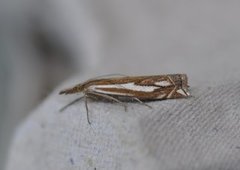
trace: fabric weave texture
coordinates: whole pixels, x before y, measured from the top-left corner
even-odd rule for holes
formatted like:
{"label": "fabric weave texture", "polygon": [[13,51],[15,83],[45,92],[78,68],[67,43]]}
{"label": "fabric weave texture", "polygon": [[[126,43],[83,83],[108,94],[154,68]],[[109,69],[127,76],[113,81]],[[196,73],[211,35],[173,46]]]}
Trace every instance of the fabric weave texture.
{"label": "fabric weave texture", "polygon": [[44,170],[60,169],[58,170],[101,169],[110,170],[114,169],[133,170],[159,169],[170,170],[185,170],[189,169],[200,170],[204,169],[209,170],[225,169],[236,170],[240,168],[240,94],[240,81],[232,82],[214,86],[191,87],[192,98],[184,99],[171,100],[148,102],[154,109],[150,109],[136,103],[128,103],[128,109],[126,113],[121,106],[117,104],[98,101],[89,101],[91,126],[87,123],[84,102],[80,102],[72,106],[62,113],[58,113],[58,109],[74,97],[59,98],[56,91],[27,119],[17,132],[13,145],[8,165],[7,170],[22,169]]}

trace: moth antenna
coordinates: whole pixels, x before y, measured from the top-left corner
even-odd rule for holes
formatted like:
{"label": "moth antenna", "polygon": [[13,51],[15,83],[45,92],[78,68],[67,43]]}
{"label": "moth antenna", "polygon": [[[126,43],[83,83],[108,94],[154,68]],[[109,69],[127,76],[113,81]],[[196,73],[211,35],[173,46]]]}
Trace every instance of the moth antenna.
{"label": "moth antenna", "polygon": [[71,94],[79,92],[77,88],[75,87],[67,89],[66,89],[59,92],[60,96],[62,94]]}
{"label": "moth antenna", "polygon": [[59,92],[60,96],[62,94],[68,94],[79,93],[83,91],[84,89],[84,84],[79,84],[70,88],[65,89]]}
{"label": "moth antenna", "polygon": [[84,96],[82,96],[74,100],[60,109],[59,111],[62,112],[63,111],[70,106],[74,104],[82,99],[83,99]]}
{"label": "moth antenna", "polygon": [[109,74],[98,76],[95,77],[87,80],[88,81],[95,80],[103,78],[110,78],[114,76],[125,77],[129,76],[128,75],[117,73],[115,74]]}

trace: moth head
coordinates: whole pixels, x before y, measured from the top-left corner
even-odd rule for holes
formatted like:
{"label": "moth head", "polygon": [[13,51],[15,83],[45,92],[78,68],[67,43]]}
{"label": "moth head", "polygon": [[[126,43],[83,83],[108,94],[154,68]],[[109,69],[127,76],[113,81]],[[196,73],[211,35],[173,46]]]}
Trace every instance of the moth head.
{"label": "moth head", "polygon": [[74,87],[63,90],[58,93],[60,94],[72,94],[82,92],[84,90],[84,86],[81,84],[75,86]]}

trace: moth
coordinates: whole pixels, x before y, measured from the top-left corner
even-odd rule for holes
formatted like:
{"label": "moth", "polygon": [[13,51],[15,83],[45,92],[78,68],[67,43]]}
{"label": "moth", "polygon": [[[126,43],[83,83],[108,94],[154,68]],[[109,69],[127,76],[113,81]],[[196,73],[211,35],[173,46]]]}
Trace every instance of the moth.
{"label": "moth", "polygon": [[89,120],[88,109],[88,98],[97,99],[104,99],[116,102],[124,106],[126,111],[127,107],[125,101],[131,100],[147,106],[152,107],[143,102],[146,101],[159,100],[170,99],[185,98],[191,95],[190,94],[188,88],[188,79],[186,74],[169,74],[165,75],[141,76],[127,76],[107,78],[90,79],[73,87],[60,91],[59,94],[68,94],[83,93],[83,96],[80,97],[63,107],[60,111],[62,111],[71,105],[82,99],[85,99],[85,105],[87,113],[87,119],[89,124],[91,124]]}

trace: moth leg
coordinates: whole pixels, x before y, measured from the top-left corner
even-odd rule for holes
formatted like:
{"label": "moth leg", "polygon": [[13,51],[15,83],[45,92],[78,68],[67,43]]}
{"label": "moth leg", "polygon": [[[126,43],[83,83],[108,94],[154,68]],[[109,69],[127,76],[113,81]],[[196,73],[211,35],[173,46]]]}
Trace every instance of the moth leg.
{"label": "moth leg", "polygon": [[149,105],[145,103],[136,97],[131,98],[143,105],[147,106],[147,107],[151,109],[153,108]]}
{"label": "moth leg", "polygon": [[84,98],[86,96],[82,96],[74,100],[65,106],[60,109],[59,111],[62,112],[63,111],[70,106]]}
{"label": "moth leg", "polygon": [[84,98],[86,110],[87,116],[87,120],[89,125],[91,125],[90,118],[89,120],[89,115],[88,102],[87,104],[88,101],[87,100],[89,96],[87,95],[85,95]]}
{"label": "moth leg", "polygon": [[124,107],[125,111],[127,111],[127,105],[122,102],[119,100],[111,96],[103,94],[92,92],[87,92],[90,94],[104,98],[109,100],[114,101],[120,104]]}
{"label": "moth leg", "polygon": [[88,124],[91,125],[89,114],[88,102],[88,98],[97,99],[97,97],[93,95],[85,94],[84,97],[85,101],[84,99],[86,109],[87,117]]}

